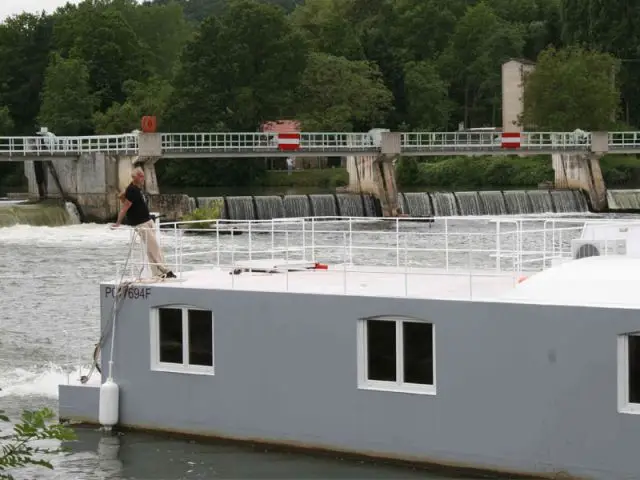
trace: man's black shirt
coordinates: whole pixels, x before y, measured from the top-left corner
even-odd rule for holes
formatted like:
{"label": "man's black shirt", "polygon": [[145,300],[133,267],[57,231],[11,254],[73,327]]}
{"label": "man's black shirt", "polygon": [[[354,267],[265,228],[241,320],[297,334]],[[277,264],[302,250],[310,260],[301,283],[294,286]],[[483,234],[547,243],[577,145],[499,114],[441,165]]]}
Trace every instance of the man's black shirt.
{"label": "man's black shirt", "polygon": [[125,198],[131,202],[131,205],[127,212],[127,223],[132,226],[137,226],[150,220],[151,218],[146,200],[140,188],[132,183],[127,188],[125,192]]}

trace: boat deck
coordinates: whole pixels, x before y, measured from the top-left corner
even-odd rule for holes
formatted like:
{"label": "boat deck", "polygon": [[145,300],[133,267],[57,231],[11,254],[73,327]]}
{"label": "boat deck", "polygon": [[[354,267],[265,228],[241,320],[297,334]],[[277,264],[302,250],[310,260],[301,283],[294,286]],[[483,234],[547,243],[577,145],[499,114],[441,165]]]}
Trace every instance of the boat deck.
{"label": "boat deck", "polygon": [[[500,296],[514,287],[518,279],[512,272],[490,272],[483,270],[467,271],[461,270],[457,271],[433,268],[377,266],[327,265],[327,269],[285,269],[281,265],[271,273],[262,270],[269,270],[278,263],[277,262],[252,262],[255,271],[243,271],[238,274],[232,274],[233,268],[214,268],[184,272],[179,279],[157,282],[154,286],[173,288],[190,288],[323,294],[451,299],[467,299],[494,298]],[[248,268],[249,262],[238,265],[238,268]]]}

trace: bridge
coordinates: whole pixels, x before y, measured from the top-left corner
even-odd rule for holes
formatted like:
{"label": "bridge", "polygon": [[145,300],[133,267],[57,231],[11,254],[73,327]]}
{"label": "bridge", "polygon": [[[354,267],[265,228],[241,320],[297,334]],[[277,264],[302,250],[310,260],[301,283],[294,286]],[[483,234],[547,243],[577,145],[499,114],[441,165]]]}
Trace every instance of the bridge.
{"label": "bridge", "polygon": [[[398,195],[394,171],[394,160],[401,156],[541,155],[547,154],[552,156],[556,188],[579,188],[588,192],[595,209],[606,207],[606,191],[599,164],[599,157],[605,153],[636,154],[640,152],[640,132],[516,132],[478,131],[443,132],[393,132],[377,129],[366,133],[350,132],[293,132],[141,133],[89,136],[56,136],[43,130],[42,136],[19,137],[0,137],[0,161],[24,161],[30,195],[42,198],[53,195],[72,199],[101,219],[112,217],[118,208],[117,195],[129,183],[132,166],[138,164],[145,169],[149,194],[160,195],[155,172],[155,162],[161,158],[176,159],[203,158],[346,157],[349,180],[347,191],[373,194],[379,198],[386,217],[398,213]],[[157,209],[163,211],[176,208],[160,205]]]}
{"label": "bridge", "polygon": [[[296,133],[286,134],[271,132],[248,132],[244,133],[165,133],[86,136],[62,136],[0,137],[0,161],[15,161],[57,159],[96,153],[178,159],[182,158],[303,157],[332,156],[372,156],[386,154],[383,142],[372,133]],[[640,153],[640,132],[604,132],[598,133],[580,132],[524,132],[506,137],[499,132],[389,132],[385,134],[393,142],[394,155],[419,156],[475,155],[497,155],[582,154],[592,152],[604,153],[635,154]],[[596,135],[600,135],[599,141],[595,141]]]}

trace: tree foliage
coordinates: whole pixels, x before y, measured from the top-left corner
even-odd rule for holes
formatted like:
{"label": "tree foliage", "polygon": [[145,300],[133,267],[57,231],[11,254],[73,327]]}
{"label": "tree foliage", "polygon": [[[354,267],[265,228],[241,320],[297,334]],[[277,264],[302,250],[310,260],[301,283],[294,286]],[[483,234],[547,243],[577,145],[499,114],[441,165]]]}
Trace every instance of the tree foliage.
{"label": "tree foliage", "polygon": [[571,131],[577,129],[592,131],[605,131],[613,126],[620,93],[613,81],[618,65],[617,61],[611,55],[586,50],[576,47],[560,50],[548,49],[541,53],[534,71],[530,73],[525,81],[524,96],[524,110],[522,122],[529,129],[559,131]]}
{"label": "tree foliage", "polygon": [[[66,448],[50,448],[37,446],[34,442],[42,440],[56,440],[62,442],[75,440],[75,433],[66,426],[51,422],[56,415],[50,409],[45,408],[37,411],[24,411],[21,416],[20,421],[14,425],[12,433],[5,437],[0,437],[0,480],[14,480],[10,472],[16,469],[29,466],[38,466],[53,469],[52,465],[45,457],[66,451]],[[0,410],[0,422],[9,423],[9,418]]]}
{"label": "tree foliage", "polygon": [[384,84],[377,65],[366,61],[350,61],[345,58],[321,53],[312,53],[309,58],[309,63],[302,77],[300,87],[300,106],[297,118],[301,121],[303,129],[309,131],[366,131],[382,123],[387,112],[391,109],[393,99],[391,93]]}
{"label": "tree foliage", "polygon": [[96,103],[96,99],[90,88],[89,81],[89,69],[83,60],[76,58],[64,58],[55,52],[46,71],[40,112],[37,120],[40,125],[46,127],[57,135],[78,135],[89,134],[93,133],[92,117]]}
{"label": "tree foliage", "polygon": [[[640,125],[640,62],[637,58],[638,32],[633,22],[640,6],[594,0],[240,0],[84,0],[77,4],[68,4],[49,15],[19,14],[0,24],[0,105],[8,109],[12,123],[0,126],[13,134],[32,135],[43,122],[56,133],[123,133],[138,128],[141,115],[156,115],[162,131],[258,131],[266,120],[293,119],[301,121],[305,129],[362,130],[377,126],[397,130],[456,130],[461,122],[467,127],[501,126],[501,65],[511,58],[520,57],[539,62],[527,98],[525,115],[540,128],[607,126],[613,111],[619,112],[617,121]],[[161,181],[184,185],[221,185],[248,184],[262,177],[263,161],[214,161],[160,163]],[[21,168],[17,165],[3,166],[2,179],[15,177],[3,171]],[[609,54],[619,60],[619,67],[610,67],[610,58],[597,54]],[[620,94],[603,84],[619,85]]]}

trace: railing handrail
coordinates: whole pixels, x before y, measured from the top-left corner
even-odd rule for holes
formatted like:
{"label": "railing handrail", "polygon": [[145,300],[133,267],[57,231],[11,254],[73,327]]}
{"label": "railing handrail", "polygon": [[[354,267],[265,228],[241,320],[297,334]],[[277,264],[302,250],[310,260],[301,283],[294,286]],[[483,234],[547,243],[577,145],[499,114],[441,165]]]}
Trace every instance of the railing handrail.
{"label": "railing handrail", "polygon": [[[416,268],[437,268],[447,272],[466,272],[470,277],[483,276],[490,272],[513,276],[514,280],[523,273],[542,270],[574,257],[573,240],[584,237],[586,225],[627,227],[640,225],[640,219],[597,219],[581,217],[536,216],[438,217],[428,224],[427,231],[415,227],[413,218],[373,219],[366,217],[308,217],[262,220],[239,220],[217,219],[180,222],[164,222],[159,225],[161,244],[170,244],[166,255],[167,265],[180,276],[183,271],[210,268],[231,269],[238,266],[251,269],[254,260],[268,260],[300,269],[301,261],[312,265],[318,262],[332,264],[345,273],[345,292],[348,272],[373,273],[380,269],[380,273],[416,275]],[[607,228],[606,238],[602,238],[606,255],[616,248],[618,240],[626,238],[625,233],[612,234]],[[148,265],[143,255],[129,260],[129,267],[134,271],[140,266]],[[204,249],[197,248],[197,240],[186,242],[187,238],[203,239]],[[242,235],[224,235],[231,227]],[[190,228],[203,223],[208,224],[205,228]],[[204,236],[189,236],[190,231]],[[290,269],[286,267],[287,285]],[[120,269],[125,262],[118,261]]]}
{"label": "railing handrail", "polygon": [[[227,152],[247,154],[253,151],[258,155],[279,151],[277,139],[279,132],[159,132],[161,149],[170,156],[192,153],[219,155]],[[80,136],[0,136],[0,153],[9,154],[52,152],[66,154],[103,151],[108,152],[129,152],[139,150],[139,133]],[[502,145],[502,131],[414,132],[391,132],[399,134],[401,151],[416,154],[429,154],[459,151],[505,151]],[[290,132],[300,134],[300,151],[310,153],[324,151],[374,153],[381,151],[381,142],[373,132]],[[520,132],[519,148],[505,150],[509,152],[570,151],[579,152],[592,149],[592,132],[569,131],[565,132]],[[613,151],[640,150],[640,131],[615,131],[607,133],[608,148]]]}

